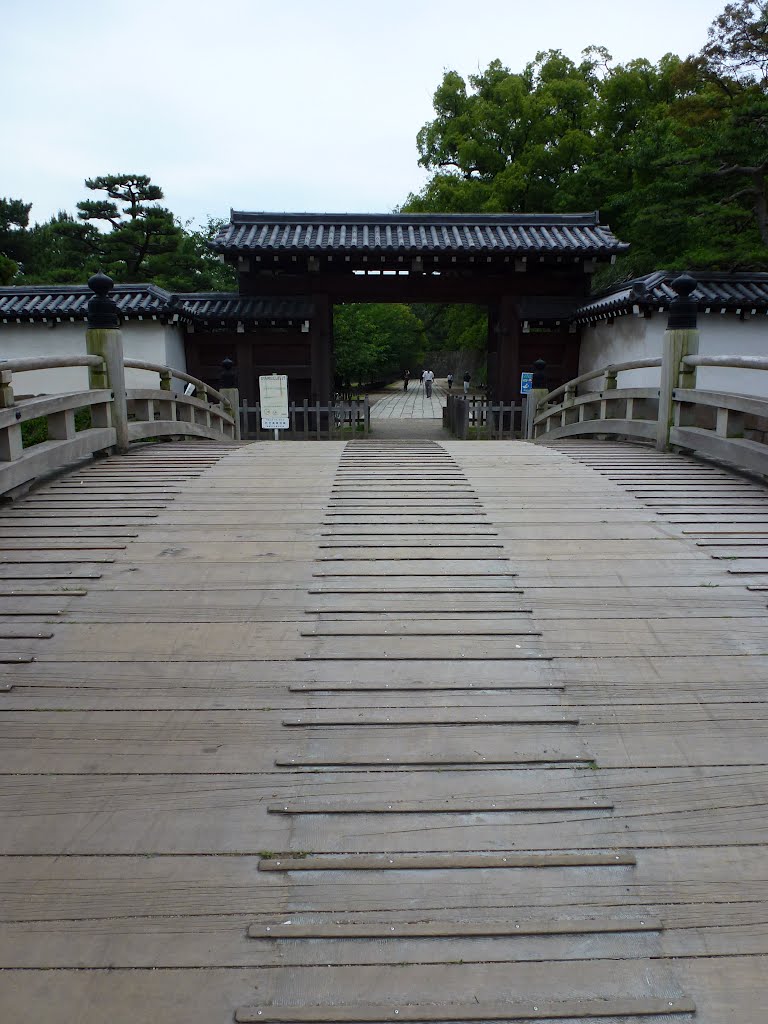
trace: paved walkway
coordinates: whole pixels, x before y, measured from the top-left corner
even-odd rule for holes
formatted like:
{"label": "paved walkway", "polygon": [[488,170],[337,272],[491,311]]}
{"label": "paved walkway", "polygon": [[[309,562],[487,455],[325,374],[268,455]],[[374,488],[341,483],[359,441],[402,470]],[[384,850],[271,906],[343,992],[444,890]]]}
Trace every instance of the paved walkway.
{"label": "paved walkway", "polygon": [[377,442],[265,442],[233,448],[188,444],[152,446],[60,478],[0,512],[3,561],[0,567],[0,1020],[52,1024],[166,1024],[544,1021],[619,1024],[762,1024],[768,937],[765,867],[768,494],[764,487],[714,468],[637,447],[581,442],[545,447],[518,442]]}
{"label": "paved walkway", "polygon": [[[371,420],[398,419],[442,419],[442,411],[446,404],[447,386],[444,381],[436,381],[433,387],[431,398],[427,398],[424,386],[413,380],[409,383],[407,392],[403,390],[402,381],[387,388],[380,398],[378,394],[371,410]],[[461,385],[454,385],[453,394],[463,394]]]}

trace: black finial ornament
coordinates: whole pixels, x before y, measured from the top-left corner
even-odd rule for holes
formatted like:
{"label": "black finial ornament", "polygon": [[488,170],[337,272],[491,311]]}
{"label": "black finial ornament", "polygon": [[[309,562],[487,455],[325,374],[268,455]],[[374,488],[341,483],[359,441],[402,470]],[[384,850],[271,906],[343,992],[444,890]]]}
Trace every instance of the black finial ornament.
{"label": "black finial ornament", "polygon": [[88,286],[95,293],[88,303],[88,319],[87,326],[91,329],[115,329],[119,327],[119,310],[117,304],[108,295],[114,284],[113,280],[100,270],[88,280]]}
{"label": "black finial ornament", "polygon": [[231,388],[236,387],[237,383],[236,373],[234,369],[235,364],[230,358],[226,357],[222,361],[221,365],[222,371],[220,375],[220,387],[225,388]]}
{"label": "black finial ornament", "polygon": [[683,274],[671,282],[672,289],[678,294],[670,303],[667,330],[695,330],[697,326],[697,301],[691,298],[691,294],[698,285],[693,277],[687,274]]}

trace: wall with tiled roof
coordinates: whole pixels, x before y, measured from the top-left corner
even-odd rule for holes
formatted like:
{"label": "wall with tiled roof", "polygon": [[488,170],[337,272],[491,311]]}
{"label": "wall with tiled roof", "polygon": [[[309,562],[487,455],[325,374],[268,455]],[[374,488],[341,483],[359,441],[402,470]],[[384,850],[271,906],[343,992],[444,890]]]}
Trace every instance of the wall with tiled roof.
{"label": "wall with tiled roof", "polygon": [[[586,373],[612,363],[661,357],[670,301],[677,295],[670,284],[680,273],[662,271],[614,289],[575,311],[574,320],[581,325],[579,373]],[[709,355],[768,355],[768,274],[707,274],[700,272],[692,275],[699,281],[692,296],[699,301],[699,353]],[[768,397],[768,371],[699,368],[696,385],[702,388]],[[619,387],[658,387],[659,370],[650,368],[624,372],[619,377]],[[586,387],[598,390],[601,382],[595,381]]]}
{"label": "wall with tiled roof", "polygon": [[[268,324],[272,322],[300,322],[310,318],[313,312],[310,300],[305,298],[278,298],[242,296],[235,292],[185,293],[172,294],[152,284],[116,285],[111,293],[123,318],[127,320],[180,320],[204,323],[210,321],[221,323],[246,322]],[[86,286],[35,286],[0,286],[0,324],[28,322],[81,322],[86,320],[88,302],[93,294]]]}
{"label": "wall with tiled roof", "polygon": [[[670,302],[676,295],[671,283],[680,275],[680,271],[659,271],[625,282],[598,295],[575,311],[572,318],[578,325],[620,316],[630,315],[634,312],[662,312],[668,310]],[[692,295],[702,313],[714,313],[729,312],[747,315],[758,315],[768,313],[768,273],[723,273],[699,271],[690,273],[698,283]]]}

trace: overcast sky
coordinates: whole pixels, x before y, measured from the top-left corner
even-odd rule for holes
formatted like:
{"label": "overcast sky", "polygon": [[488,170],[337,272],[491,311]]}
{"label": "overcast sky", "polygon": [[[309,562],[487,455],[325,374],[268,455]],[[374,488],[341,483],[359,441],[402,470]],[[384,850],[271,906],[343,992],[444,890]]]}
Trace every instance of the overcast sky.
{"label": "overcast sky", "polygon": [[416,132],[432,115],[431,97],[447,68],[468,76],[497,58],[517,72],[542,49],[559,48],[576,60],[587,45],[606,45],[618,63],[640,56],[656,61],[667,51],[685,56],[702,48],[709,25],[725,6],[725,0],[646,0],[639,5],[620,0],[399,0],[270,0],[0,0],[3,30],[0,72],[4,145],[0,151],[0,194],[33,202],[32,219],[43,220],[60,208],[74,211],[86,177],[115,172],[146,173],[166,191],[165,203],[180,217],[202,223],[207,215],[228,216],[229,209],[342,212],[388,212],[425,182],[417,163]]}

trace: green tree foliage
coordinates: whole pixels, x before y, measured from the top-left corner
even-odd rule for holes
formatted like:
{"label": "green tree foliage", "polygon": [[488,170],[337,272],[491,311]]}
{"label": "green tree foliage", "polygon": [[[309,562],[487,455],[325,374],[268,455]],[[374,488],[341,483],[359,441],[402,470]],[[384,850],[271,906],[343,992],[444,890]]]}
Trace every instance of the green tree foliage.
{"label": "green tree foliage", "polygon": [[116,174],[87,179],[84,185],[95,193],[102,192],[106,195],[78,202],[76,217],[62,210],[45,223],[28,226],[31,205],[16,199],[0,199],[0,282],[67,284],[83,283],[101,267],[117,281],[134,282],[153,282],[172,291],[228,291],[236,288],[236,272],[229,266],[222,264],[206,245],[223,222],[209,218],[204,226],[196,228],[178,221],[168,209],[158,205],[164,194],[146,175]]}
{"label": "green tree foliage", "polygon": [[745,76],[750,80],[757,79],[763,86],[768,78],[768,2],[764,0],[739,0],[739,2],[728,3],[722,14],[717,17],[708,32],[708,42],[701,53],[715,73],[726,78]]}
{"label": "green tree foliage", "polygon": [[10,284],[18,273],[26,255],[27,231],[31,206],[18,199],[0,197],[0,284]]}
{"label": "green tree foliage", "polygon": [[470,76],[469,85],[454,71],[447,72],[434,97],[436,119],[423,127],[417,137],[420,164],[436,173],[420,196],[410,196],[406,208],[414,211],[436,209],[439,202],[453,192],[453,206],[463,206],[466,211],[501,212],[526,212],[552,209],[560,179],[578,168],[593,155],[597,70],[602,54],[594,53],[577,66],[559,51],[542,52],[519,73],[513,73],[496,59],[482,74]]}
{"label": "green tree foliage", "polygon": [[86,187],[95,192],[105,192],[107,197],[82,201],[77,204],[79,219],[89,223],[105,221],[111,228],[100,236],[101,256],[108,272],[118,280],[129,281],[152,280],[162,275],[163,270],[168,270],[168,257],[183,258],[184,231],[167,208],[154,205],[163,198],[163,192],[147,175],[119,174],[99,176],[85,181]]}
{"label": "green tree foliage", "polygon": [[768,269],[768,1],[730,3],[709,30],[708,42],[699,55],[685,59],[669,54],[656,64],[641,58],[615,67],[607,50],[591,46],[576,63],[557,51],[542,52],[518,73],[494,60],[485,71],[465,80],[455,71],[446,72],[434,96],[435,118],[421,129],[417,138],[420,163],[433,174],[421,193],[409,196],[403,209],[415,212],[558,212],[601,209],[601,219],[633,246],[629,254],[601,275],[603,283],[660,268],[707,267],[725,269]]}
{"label": "green tree foliage", "polygon": [[423,324],[408,305],[396,304],[344,304],[334,309],[334,346],[336,375],[343,381],[363,385],[394,377],[407,368],[413,373],[420,360],[426,341]]}
{"label": "green tree foliage", "polygon": [[486,308],[469,304],[417,304],[412,307],[415,314],[423,322],[429,351],[452,351],[463,349],[485,351],[487,345],[488,317]]}

